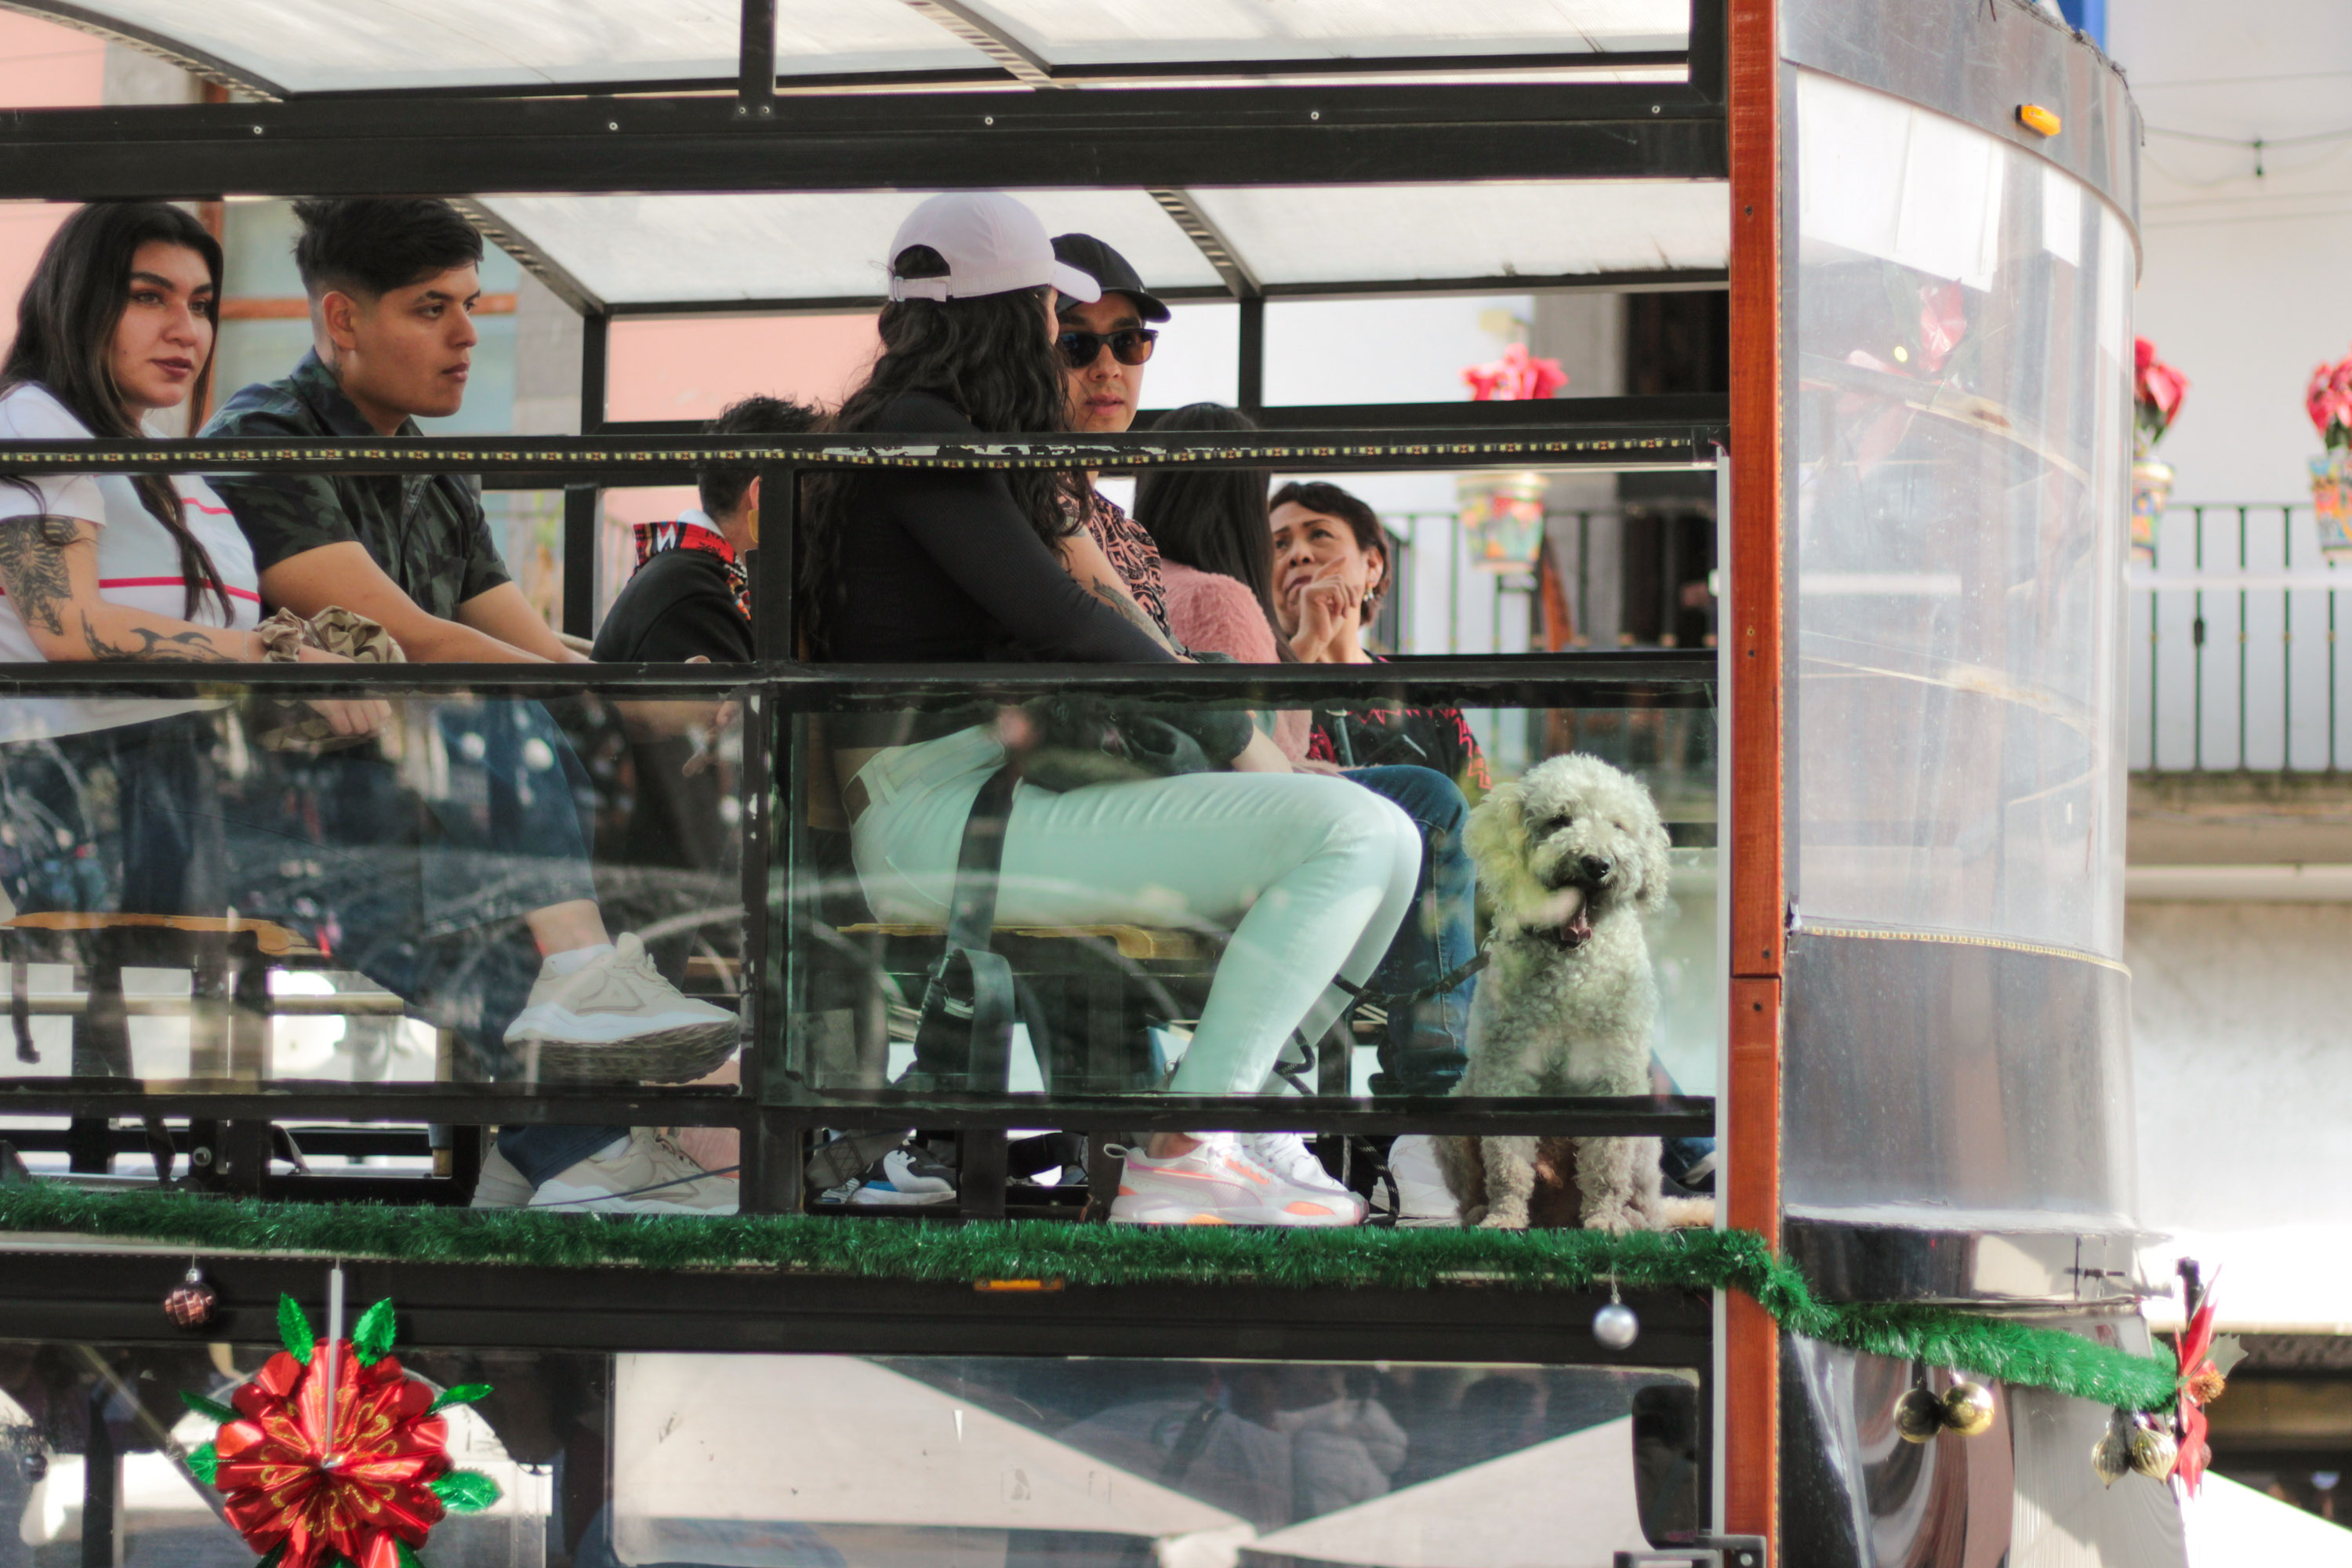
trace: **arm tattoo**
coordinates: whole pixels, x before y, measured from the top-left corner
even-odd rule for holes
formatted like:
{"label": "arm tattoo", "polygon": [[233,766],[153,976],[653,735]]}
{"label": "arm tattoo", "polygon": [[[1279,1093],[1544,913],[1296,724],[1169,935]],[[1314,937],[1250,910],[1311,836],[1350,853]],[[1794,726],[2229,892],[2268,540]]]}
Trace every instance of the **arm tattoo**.
{"label": "arm tattoo", "polygon": [[173,634],[136,626],[127,628],[129,635],[137,640],[137,646],[107,642],[85,616],[83,625],[84,637],[93,661],[142,661],[173,663],[221,663],[236,661],[213,646],[204,629],[193,629]]}
{"label": "arm tattoo", "polygon": [[1119,586],[1099,577],[1093,577],[1087,584],[1095,596],[1170,652],[1176,651],[1169,638],[1129,595]]}
{"label": "arm tattoo", "polygon": [[0,521],[0,586],[28,629],[37,626],[58,637],[66,633],[60,609],[73,599],[65,548],[76,536],[70,521],[42,516],[25,516]]}

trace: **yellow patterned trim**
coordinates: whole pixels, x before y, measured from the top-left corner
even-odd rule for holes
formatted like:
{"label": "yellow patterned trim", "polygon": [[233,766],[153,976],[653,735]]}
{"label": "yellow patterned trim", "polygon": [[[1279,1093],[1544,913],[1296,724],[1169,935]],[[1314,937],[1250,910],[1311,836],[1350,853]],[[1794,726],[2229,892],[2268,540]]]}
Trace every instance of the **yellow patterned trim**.
{"label": "yellow patterned trim", "polygon": [[2105,968],[2130,976],[2129,966],[2115,960],[2077,950],[1994,937],[1951,932],[1817,923],[1808,921],[1799,925],[1791,934],[1795,936],[1821,935],[1865,940],[1898,940],[2004,950],[2080,962]]}

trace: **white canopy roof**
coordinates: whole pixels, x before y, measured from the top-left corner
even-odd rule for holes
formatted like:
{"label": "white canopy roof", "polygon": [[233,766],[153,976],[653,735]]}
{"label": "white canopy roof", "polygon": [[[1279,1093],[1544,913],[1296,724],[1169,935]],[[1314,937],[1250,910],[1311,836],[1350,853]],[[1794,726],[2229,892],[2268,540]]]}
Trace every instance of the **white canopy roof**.
{"label": "white canopy roof", "polygon": [[[1277,289],[1476,280],[1484,287],[1582,275],[1725,268],[1729,218],[1725,185],[1706,181],[1627,180],[1194,189],[1187,194],[1262,283]],[[886,251],[900,220],[928,192],[770,195],[496,195],[479,204],[514,237],[555,262],[606,304],[876,299],[884,292]],[[1107,239],[1131,261],[1150,289],[1216,289],[1219,274],[1154,198],[1139,191],[1065,190],[1019,192],[1055,234],[1081,231]]]}
{"label": "white canopy roof", "polygon": [[[507,87],[735,79],[740,26],[736,0],[79,0],[80,15],[208,56],[245,77],[289,92],[409,88]],[[1687,26],[1685,0],[961,0],[972,23],[1050,67],[1515,54],[1599,54],[1680,49]],[[991,68],[992,58],[908,0],[779,0],[776,37],[779,73],[784,77]]]}

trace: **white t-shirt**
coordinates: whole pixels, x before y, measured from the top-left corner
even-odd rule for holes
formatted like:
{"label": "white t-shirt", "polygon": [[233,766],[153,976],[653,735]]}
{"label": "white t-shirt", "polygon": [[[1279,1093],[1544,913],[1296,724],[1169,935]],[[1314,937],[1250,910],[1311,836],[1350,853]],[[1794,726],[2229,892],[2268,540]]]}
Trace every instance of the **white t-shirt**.
{"label": "white t-shirt", "polygon": [[[29,479],[39,500],[16,482],[0,481],[0,520],[47,513],[97,523],[99,588],[103,599],[175,619],[188,618],[178,544],[142,502],[128,476],[82,473]],[[204,594],[193,619],[199,625],[250,629],[260,618],[257,576],[249,547],[227,507],[200,477],[173,476],[190,532],[204,545],[230,595],[234,618],[225,622],[214,595]],[[163,699],[66,698],[19,700],[0,697],[0,742],[81,732],[152,720],[215,703]],[[89,430],[43,387],[25,384],[0,397],[0,439],[79,442],[92,439]],[[13,605],[0,593],[0,663],[45,661]]]}

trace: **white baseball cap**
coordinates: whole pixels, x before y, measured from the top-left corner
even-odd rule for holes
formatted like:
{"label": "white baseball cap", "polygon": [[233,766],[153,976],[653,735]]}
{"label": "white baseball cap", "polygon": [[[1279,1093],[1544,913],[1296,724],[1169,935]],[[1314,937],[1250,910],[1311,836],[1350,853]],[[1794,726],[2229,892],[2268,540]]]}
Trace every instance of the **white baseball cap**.
{"label": "white baseball cap", "polygon": [[1084,303],[1098,300],[1101,288],[1089,274],[1058,260],[1041,220],[1022,202],[1000,192],[954,192],[930,196],[911,212],[899,227],[887,253],[892,263],[910,247],[926,246],[938,252],[950,268],[945,276],[908,279],[891,276],[888,295],[893,300],[970,299],[1051,284],[1064,296]]}

